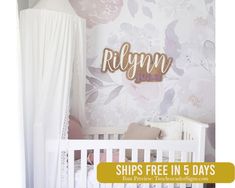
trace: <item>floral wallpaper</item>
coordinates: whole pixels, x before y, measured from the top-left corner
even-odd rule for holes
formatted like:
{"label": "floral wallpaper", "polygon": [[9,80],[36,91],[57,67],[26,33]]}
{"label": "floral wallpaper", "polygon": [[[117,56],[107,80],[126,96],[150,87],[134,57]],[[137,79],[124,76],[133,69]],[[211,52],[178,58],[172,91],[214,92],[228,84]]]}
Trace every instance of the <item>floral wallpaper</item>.
{"label": "floral wallpaper", "polygon": [[[92,126],[127,126],[131,122],[140,121],[153,116],[153,114],[164,116],[178,114],[187,116],[203,122],[211,123],[215,122],[215,78],[214,74],[215,62],[214,23],[214,0],[70,0],[71,3],[78,15],[87,19],[87,101],[86,99],[88,124]],[[118,51],[124,42],[130,42],[133,51],[151,53],[158,52],[165,53],[174,58],[173,64],[169,71],[164,77],[162,82],[144,83],[138,84],[126,79],[124,72],[107,73],[101,73],[102,53],[104,48],[108,47]]]}
{"label": "floral wallpaper", "polygon": [[[207,131],[206,148],[206,161],[215,161],[215,48],[214,37],[215,17],[214,13],[215,9],[214,0],[70,0],[71,3],[78,15],[86,19],[87,23],[87,91],[86,108],[89,126],[128,126],[129,122],[141,121],[148,118],[151,118],[154,114],[160,116],[170,116],[176,114],[184,115],[199,121],[209,123],[210,127]],[[164,77],[163,81],[159,82],[135,84],[133,81],[127,80],[124,72],[106,73],[101,73],[102,54],[104,48],[111,48],[118,51],[124,42],[129,42],[133,51],[149,53],[159,52],[164,53],[174,58],[174,62],[169,71]],[[38,0],[29,0],[29,5],[32,6]]]}

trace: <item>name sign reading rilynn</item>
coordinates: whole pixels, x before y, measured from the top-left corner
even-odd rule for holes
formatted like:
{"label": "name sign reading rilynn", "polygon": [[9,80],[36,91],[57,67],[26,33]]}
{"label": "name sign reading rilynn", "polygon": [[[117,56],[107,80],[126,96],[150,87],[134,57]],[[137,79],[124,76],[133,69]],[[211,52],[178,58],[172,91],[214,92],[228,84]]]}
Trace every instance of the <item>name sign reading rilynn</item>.
{"label": "name sign reading rilynn", "polygon": [[135,52],[131,52],[131,47],[130,43],[125,42],[121,47],[119,52],[117,51],[113,51],[112,49],[106,48],[103,51],[103,55],[101,71],[105,73],[106,71],[113,72],[119,70],[123,72],[126,72],[126,76],[128,80],[133,80],[137,83],[146,82],[158,82],[162,81],[163,75],[167,73],[173,62],[173,58],[169,57],[168,58],[166,54],[157,52],[152,54],[141,52],[139,53]]}

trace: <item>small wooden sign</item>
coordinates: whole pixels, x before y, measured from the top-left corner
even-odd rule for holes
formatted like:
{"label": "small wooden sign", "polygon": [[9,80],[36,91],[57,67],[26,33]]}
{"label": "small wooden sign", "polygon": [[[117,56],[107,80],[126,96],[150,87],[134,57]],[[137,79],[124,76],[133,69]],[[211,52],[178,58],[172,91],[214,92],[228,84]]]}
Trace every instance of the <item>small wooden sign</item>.
{"label": "small wooden sign", "polygon": [[141,52],[139,53],[135,52],[131,52],[131,43],[125,42],[121,47],[119,52],[108,48],[103,49],[103,54],[101,71],[105,73],[106,71],[113,72],[119,70],[123,72],[126,72],[126,76],[128,80],[133,80],[137,83],[146,82],[158,82],[162,81],[163,75],[167,73],[171,66],[174,58],[169,57],[165,54],[156,52],[157,53],[152,54]]}

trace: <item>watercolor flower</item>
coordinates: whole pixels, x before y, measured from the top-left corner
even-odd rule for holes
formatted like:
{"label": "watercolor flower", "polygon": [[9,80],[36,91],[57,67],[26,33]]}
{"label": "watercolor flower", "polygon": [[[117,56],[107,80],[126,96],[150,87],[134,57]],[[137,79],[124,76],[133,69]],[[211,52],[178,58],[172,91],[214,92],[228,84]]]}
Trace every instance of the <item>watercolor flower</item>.
{"label": "watercolor flower", "polygon": [[86,19],[87,21],[87,26],[90,28],[94,27],[95,25],[108,23],[108,22],[112,21],[118,17],[123,6],[123,0],[70,0],[71,3],[78,15]]}
{"label": "watercolor flower", "polygon": [[197,67],[199,68],[188,69],[184,76],[180,78],[179,83],[180,83],[179,87],[179,91],[177,94],[179,110],[180,113],[186,116],[192,117],[192,118],[200,120],[204,122],[214,122],[214,118],[215,100],[215,91],[214,76],[201,67]]}

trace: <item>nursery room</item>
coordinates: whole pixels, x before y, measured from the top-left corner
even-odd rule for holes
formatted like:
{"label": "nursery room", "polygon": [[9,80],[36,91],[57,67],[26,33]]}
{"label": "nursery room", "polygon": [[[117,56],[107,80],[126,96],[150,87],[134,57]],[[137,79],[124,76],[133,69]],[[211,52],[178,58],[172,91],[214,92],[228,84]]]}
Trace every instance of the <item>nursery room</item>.
{"label": "nursery room", "polygon": [[214,185],[187,183],[121,183],[100,183],[97,179],[97,165],[102,162],[215,162],[215,60],[214,1],[196,0],[116,0],[109,1],[99,0],[18,0],[21,50],[22,92],[25,145],[26,173],[27,188],[135,188],[193,188],[214,187]]}

